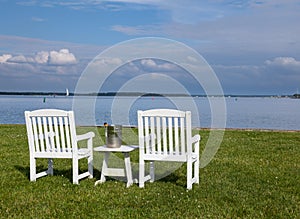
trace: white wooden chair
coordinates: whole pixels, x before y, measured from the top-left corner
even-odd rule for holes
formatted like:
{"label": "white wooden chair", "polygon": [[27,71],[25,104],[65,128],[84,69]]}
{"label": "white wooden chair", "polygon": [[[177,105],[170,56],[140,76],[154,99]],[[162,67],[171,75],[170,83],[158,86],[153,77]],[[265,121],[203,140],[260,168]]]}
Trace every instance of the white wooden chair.
{"label": "white wooden chair", "polygon": [[[148,181],[153,182],[154,180],[154,161],[166,161],[187,162],[187,189],[192,189],[193,182],[199,184],[199,149],[200,135],[196,135],[192,138],[191,117],[191,111],[183,111],[168,109],[151,109],[153,110],[142,111],[138,111],[138,120],[139,150],[139,187],[144,187],[144,182]],[[145,161],[150,161],[150,174],[145,176]]]}
{"label": "white wooden chair", "polygon": [[[82,135],[76,135],[76,129],[73,111],[66,111],[54,109],[40,109],[42,110],[29,111],[25,111],[25,116],[28,139],[30,158],[30,181],[34,181],[38,178],[49,174],[53,176],[53,158],[67,158],[72,159],[73,173],[73,183],[78,184],[80,179],[87,177],[93,178],[93,148],[92,139],[95,135],[92,131]],[[48,158],[48,170],[36,174],[36,158]],[[78,161],[83,158],[87,158],[88,162],[88,171],[80,174],[79,173]],[[83,140],[87,140],[87,148],[78,148],[77,142]]]}

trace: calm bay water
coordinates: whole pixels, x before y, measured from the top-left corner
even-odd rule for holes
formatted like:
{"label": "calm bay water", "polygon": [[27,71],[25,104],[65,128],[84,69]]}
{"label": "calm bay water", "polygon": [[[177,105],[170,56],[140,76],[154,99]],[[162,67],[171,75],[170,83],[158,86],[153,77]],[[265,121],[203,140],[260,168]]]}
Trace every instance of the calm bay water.
{"label": "calm bay water", "polygon": [[[185,98],[187,97],[173,97],[169,99],[162,97],[143,97],[139,98],[135,97],[63,97],[59,96],[55,97],[48,97],[44,100],[43,96],[0,96],[0,124],[25,124],[24,115],[24,110],[32,110],[46,108],[55,108],[67,110],[75,110],[76,123],[79,125],[101,125],[105,122],[112,123],[118,120],[118,124],[135,126],[137,125],[136,114],[137,109],[143,110],[153,108],[177,108],[178,105],[183,106],[184,110],[191,110],[194,116],[199,113],[199,117],[193,118],[193,126],[207,128],[212,127],[211,122],[211,118],[216,115],[211,114],[211,108],[208,99],[203,97]],[[287,98],[253,98],[248,97],[244,98],[225,98],[226,102],[226,128],[272,129],[283,130],[300,130],[300,100]],[[89,114],[84,112],[76,113],[77,109],[73,109],[73,98],[77,101],[83,98],[96,101],[93,109],[95,114],[95,118],[90,118]],[[88,121],[94,121],[94,124],[90,124]],[[116,120],[111,119],[116,118]]]}

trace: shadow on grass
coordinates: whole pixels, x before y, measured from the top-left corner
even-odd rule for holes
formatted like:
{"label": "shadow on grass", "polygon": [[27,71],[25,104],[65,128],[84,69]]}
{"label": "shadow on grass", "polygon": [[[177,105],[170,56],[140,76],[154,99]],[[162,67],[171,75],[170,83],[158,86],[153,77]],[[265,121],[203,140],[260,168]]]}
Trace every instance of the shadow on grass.
{"label": "shadow on grass", "polygon": [[29,180],[30,178],[30,169],[31,168],[22,166],[16,165],[13,167],[18,170],[20,172]]}
{"label": "shadow on grass", "polygon": [[[56,176],[63,176],[69,179],[69,180],[72,184],[73,180],[72,181],[73,175],[72,170],[71,168],[66,170],[54,169],[53,171],[53,175]],[[24,166],[14,165],[15,169],[22,173],[29,181],[30,179],[30,167],[28,166]],[[97,179],[100,178],[101,173],[99,170],[95,169],[93,171],[93,177]],[[41,172],[45,170],[44,166],[37,166],[37,173]],[[88,170],[84,170],[82,171],[80,170],[79,172],[80,174],[87,171]]]}
{"label": "shadow on grass", "polygon": [[176,186],[180,186],[181,187],[186,188],[187,185],[186,180],[186,176],[182,175],[178,175],[175,171],[175,173],[172,173],[167,176],[164,177],[158,180],[158,181],[166,183],[170,183]]}

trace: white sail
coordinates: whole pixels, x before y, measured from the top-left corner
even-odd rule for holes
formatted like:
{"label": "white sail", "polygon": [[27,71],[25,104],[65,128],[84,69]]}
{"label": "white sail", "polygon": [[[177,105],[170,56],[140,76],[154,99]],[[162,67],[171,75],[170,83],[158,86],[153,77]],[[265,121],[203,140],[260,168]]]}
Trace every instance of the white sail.
{"label": "white sail", "polygon": [[66,90],[66,96],[69,96],[69,91],[67,87]]}

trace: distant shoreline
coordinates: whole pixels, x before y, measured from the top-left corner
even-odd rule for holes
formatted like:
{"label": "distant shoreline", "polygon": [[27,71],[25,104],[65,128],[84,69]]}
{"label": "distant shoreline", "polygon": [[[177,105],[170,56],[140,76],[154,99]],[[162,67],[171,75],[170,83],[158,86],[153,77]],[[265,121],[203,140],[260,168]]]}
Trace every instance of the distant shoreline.
{"label": "distant shoreline", "polygon": [[[236,131],[253,132],[257,131],[260,132],[290,132],[288,133],[300,132],[300,130],[296,129],[290,129],[292,130],[284,129],[277,129],[259,128],[232,128],[228,127],[224,128],[219,128],[201,127],[193,127],[193,130],[197,130],[198,131],[202,130],[207,131]],[[25,122],[24,123],[10,124],[5,124],[0,123],[0,127],[3,126],[22,126],[26,125]],[[82,125],[79,127],[93,127],[102,128],[105,126],[101,125],[97,125],[93,126],[87,125]],[[123,128],[130,128],[135,129],[139,128],[137,126],[127,125],[122,125]]]}
{"label": "distant shoreline", "polygon": [[[163,96],[184,97],[190,97],[188,96],[197,97],[208,97],[208,95],[198,94],[194,94],[190,95],[186,94],[164,94],[150,93],[128,92],[102,92],[98,93],[69,93],[68,97],[69,96],[160,96],[165,97]],[[67,96],[66,92],[14,92],[0,91],[0,95],[5,95],[18,96],[16,95],[25,96]],[[242,95],[228,94],[224,94],[226,95],[222,95],[222,97],[231,97],[235,98],[240,97],[264,97],[283,98],[291,98],[300,99],[300,94],[286,95]],[[209,97],[220,97],[220,95],[209,95]]]}

